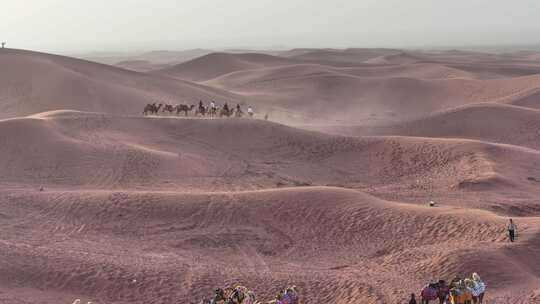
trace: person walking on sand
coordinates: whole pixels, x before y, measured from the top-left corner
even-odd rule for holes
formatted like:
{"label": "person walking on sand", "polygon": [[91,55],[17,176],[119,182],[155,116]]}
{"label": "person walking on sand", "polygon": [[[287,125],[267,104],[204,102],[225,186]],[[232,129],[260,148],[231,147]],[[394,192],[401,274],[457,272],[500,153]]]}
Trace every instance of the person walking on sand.
{"label": "person walking on sand", "polygon": [[247,111],[250,117],[253,117],[254,113],[254,112],[251,106],[249,106]]}
{"label": "person walking on sand", "polygon": [[507,228],[509,235],[510,242],[514,242],[515,241],[515,237],[517,232],[517,226],[513,221],[512,219],[509,219],[509,224],[508,222]]}
{"label": "person walking on sand", "polygon": [[410,302],[409,300],[408,304],[417,304],[416,297],[414,293],[412,293],[411,295]]}

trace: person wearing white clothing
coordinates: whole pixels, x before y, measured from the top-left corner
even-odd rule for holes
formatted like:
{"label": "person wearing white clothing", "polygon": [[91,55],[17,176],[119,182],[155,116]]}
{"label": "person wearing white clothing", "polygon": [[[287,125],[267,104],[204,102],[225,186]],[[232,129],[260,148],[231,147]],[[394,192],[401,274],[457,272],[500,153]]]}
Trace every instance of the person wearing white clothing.
{"label": "person wearing white clothing", "polygon": [[475,303],[482,304],[486,289],[486,284],[482,281],[480,277],[477,273],[473,273],[472,276],[472,280],[474,283],[474,287],[472,291],[474,304]]}

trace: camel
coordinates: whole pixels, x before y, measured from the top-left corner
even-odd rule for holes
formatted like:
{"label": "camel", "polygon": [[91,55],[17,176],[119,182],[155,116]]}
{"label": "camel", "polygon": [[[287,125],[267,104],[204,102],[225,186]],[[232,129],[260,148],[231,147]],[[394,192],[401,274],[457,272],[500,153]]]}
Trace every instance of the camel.
{"label": "camel", "polygon": [[156,103],[152,103],[154,104],[148,104],[144,107],[143,114],[143,115],[156,114],[157,114],[159,110],[162,106],[162,104],[160,104],[157,106],[156,107]]}
{"label": "camel", "polygon": [[179,115],[181,111],[185,113],[185,116],[188,116],[188,112],[194,110],[192,109],[196,106],[194,105],[189,105],[181,104],[176,106],[176,114]]}
{"label": "camel", "polygon": [[157,115],[159,111],[163,105],[163,104],[160,103],[157,107],[154,108],[154,113],[152,113]]}
{"label": "camel", "polygon": [[232,109],[228,109],[224,107],[220,110],[220,112],[219,116],[222,117],[224,116],[229,117],[233,115],[234,114],[234,110]]}
{"label": "camel", "polygon": [[206,107],[204,106],[199,106],[196,111],[195,114],[196,117],[198,115],[205,116],[208,111]]}
{"label": "camel", "polygon": [[144,107],[143,111],[143,115],[145,115],[152,114],[153,112],[154,106],[155,108],[155,103],[153,104],[148,104]]}
{"label": "camel", "polygon": [[165,105],[164,106],[162,112],[166,112],[173,113],[175,111],[175,107],[171,105],[167,104]]}

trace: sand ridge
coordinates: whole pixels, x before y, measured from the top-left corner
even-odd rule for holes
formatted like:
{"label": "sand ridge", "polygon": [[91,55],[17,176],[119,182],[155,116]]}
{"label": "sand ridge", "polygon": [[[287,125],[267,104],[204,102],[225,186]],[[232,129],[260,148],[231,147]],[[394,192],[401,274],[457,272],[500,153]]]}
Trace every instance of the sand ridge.
{"label": "sand ridge", "polygon": [[[216,288],[238,283],[251,287],[261,299],[270,300],[282,287],[297,285],[304,303],[400,303],[431,280],[479,272],[488,285],[487,301],[531,304],[538,302],[540,275],[540,225],[539,214],[540,150],[537,142],[540,119],[536,98],[540,83],[536,53],[491,54],[465,51],[420,51],[384,49],[304,49],[256,54],[242,52],[209,54],[180,64],[170,64],[169,59],[180,54],[157,53],[146,58],[152,63],[161,55],[167,68],[144,73],[67,57],[6,48],[0,51],[0,63],[6,70],[0,77],[0,302],[9,304],[32,303],[70,303],[76,298],[99,304],[150,303],[196,303]],[[216,118],[169,115],[142,116],[142,106],[150,102],[197,104],[198,100],[255,106],[256,118]],[[504,228],[508,217],[514,217],[519,225],[518,243],[508,244]],[[269,121],[260,118],[269,112]]]}

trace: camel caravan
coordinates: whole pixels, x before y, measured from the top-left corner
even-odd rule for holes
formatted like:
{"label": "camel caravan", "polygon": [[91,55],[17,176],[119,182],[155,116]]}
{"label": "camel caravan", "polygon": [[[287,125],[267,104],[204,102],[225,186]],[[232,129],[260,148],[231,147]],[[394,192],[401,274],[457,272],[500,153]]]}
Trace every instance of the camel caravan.
{"label": "camel caravan", "polygon": [[214,295],[209,299],[203,299],[198,304],[299,304],[299,298],[297,290],[295,286],[292,286],[281,291],[278,294],[273,300],[265,302],[257,301],[254,292],[243,286],[237,285],[237,286],[226,288],[225,289],[219,288],[214,291]]}
{"label": "camel caravan", "polygon": [[[430,283],[423,288],[420,295],[421,304],[428,304],[432,301],[438,302],[440,304],[482,304],[486,289],[486,285],[477,273],[473,273],[471,278],[464,278],[456,277],[448,284],[443,279],[435,283]],[[411,298],[408,304],[417,304],[415,294],[411,294]]]}
{"label": "camel caravan", "polygon": [[[182,113],[187,116],[194,111],[194,116],[207,117],[213,118],[218,117],[232,117],[241,118],[246,114],[238,103],[233,109],[226,103],[222,106],[218,106],[213,100],[207,105],[200,101],[197,108],[193,105],[181,104],[175,105],[158,103],[147,104],[142,111],[143,115],[148,115],[173,114],[179,115]],[[252,107],[248,105],[247,112],[248,117],[253,118],[254,116],[254,112]]]}

